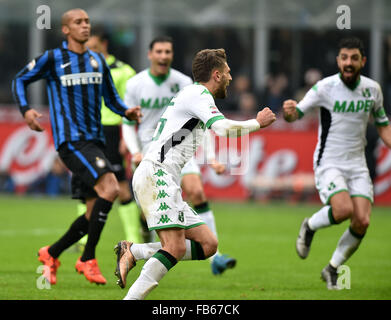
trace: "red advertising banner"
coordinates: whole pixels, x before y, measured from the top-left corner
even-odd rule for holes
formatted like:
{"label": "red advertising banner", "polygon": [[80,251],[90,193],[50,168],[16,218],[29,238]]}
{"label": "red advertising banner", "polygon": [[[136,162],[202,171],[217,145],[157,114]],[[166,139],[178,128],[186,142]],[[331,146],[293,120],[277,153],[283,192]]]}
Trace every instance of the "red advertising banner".
{"label": "red advertising banner", "polygon": [[[317,140],[317,130],[307,130],[303,131],[293,130],[262,130],[250,135],[248,143],[240,148],[241,155],[245,154],[247,147],[248,161],[247,170],[241,175],[229,175],[230,161],[224,162],[228,164],[228,173],[220,176],[214,173],[213,169],[206,165],[201,165],[207,196],[212,199],[244,200],[250,198],[267,198],[275,194],[281,197],[290,195],[298,199],[301,193],[306,193],[308,198],[320,202],[314,182],[313,169],[313,154]],[[377,177],[374,184],[375,204],[391,205],[391,151],[379,140],[376,152],[377,156]],[[225,155],[224,145],[223,150],[217,145],[216,157],[220,160],[221,152]],[[204,156],[199,154],[198,159]]]}
{"label": "red advertising banner", "polygon": [[[307,194],[312,200],[319,201],[314,184],[313,171],[313,154],[317,139],[317,131],[313,127],[302,130],[289,130],[284,127],[277,130],[262,130],[244,138],[234,139],[221,138],[215,139],[217,158],[227,165],[227,174],[217,175],[209,166],[204,164],[202,151],[197,153],[197,162],[201,164],[206,193],[212,199],[245,200],[251,198],[269,198],[277,195],[283,198],[303,194]],[[23,193],[29,185],[49,172],[57,155],[53,145],[48,114],[44,114],[41,123],[45,127],[45,132],[35,132],[29,129],[16,109],[10,110],[0,108],[0,174],[5,174],[12,178],[16,192]],[[377,176],[374,186],[376,204],[391,205],[391,151],[380,142],[377,149]]]}
{"label": "red advertising banner", "polygon": [[0,173],[8,175],[12,179],[16,193],[23,193],[29,185],[48,173],[51,169],[57,154],[54,148],[53,141],[51,135],[51,128],[47,114],[45,114],[40,122],[45,129],[43,132],[36,132],[31,130],[25,123],[20,113],[3,109],[0,116]]}

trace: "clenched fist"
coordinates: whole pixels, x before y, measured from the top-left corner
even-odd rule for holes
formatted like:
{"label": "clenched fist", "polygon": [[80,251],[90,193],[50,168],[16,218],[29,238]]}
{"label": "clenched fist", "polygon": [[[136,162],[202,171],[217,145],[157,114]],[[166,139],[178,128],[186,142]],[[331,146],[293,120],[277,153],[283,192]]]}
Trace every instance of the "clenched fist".
{"label": "clenched fist", "polygon": [[298,115],[296,109],[297,102],[294,100],[285,100],[283,104],[283,109],[284,119],[289,122],[295,121],[298,117]]}
{"label": "clenched fist", "polygon": [[225,172],[226,168],[226,166],[222,163],[221,163],[216,160],[212,160],[210,164],[210,166],[215,172],[215,173],[219,175]]}
{"label": "clenched fist", "polygon": [[260,128],[264,128],[268,126],[273,123],[276,119],[276,115],[270,110],[271,109],[267,107],[262,110],[263,111],[258,112],[256,119],[259,124],[260,124]]}

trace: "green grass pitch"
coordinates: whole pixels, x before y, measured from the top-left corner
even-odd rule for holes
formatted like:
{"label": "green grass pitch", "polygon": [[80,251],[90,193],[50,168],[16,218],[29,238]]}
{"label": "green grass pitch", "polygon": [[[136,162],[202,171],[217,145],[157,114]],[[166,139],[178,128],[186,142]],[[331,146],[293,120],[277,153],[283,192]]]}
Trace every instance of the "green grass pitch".
{"label": "green grass pitch", "polygon": [[[288,300],[336,299],[340,300],[371,299],[382,300],[391,299],[391,209],[384,207],[374,207],[370,227],[359,249],[347,263],[351,272],[351,290],[328,291],[320,278],[320,272],[330,259],[339,238],[347,227],[348,222],[319,231],[315,236],[310,255],[305,261],[297,257],[295,250],[295,242],[301,221],[321,207],[316,204],[299,204],[293,205],[283,202],[267,204],[255,203],[223,203],[211,202],[214,211],[219,235],[219,251],[237,258],[237,266],[220,276],[212,276],[209,261],[188,261],[178,263],[162,280],[159,285],[146,299],[155,300]],[[117,286],[114,274],[115,264],[114,246],[124,236],[115,205],[110,215],[97,249],[97,257],[102,272],[108,281],[104,287],[89,283],[84,277],[75,272],[74,265],[80,254],[69,249],[60,256],[61,266],[58,271],[57,284],[48,289],[38,289],[37,281],[41,275],[36,271],[40,265],[37,259],[37,252],[40,247],[53,243],[63,234],[75,218],[76,201],[61,198],[57,199],[0,196],[0,300],[91,300],[95,299],[118,300],[123,298],[132,282],[136,279],[144,262],[138,262],[136,267],[130,272],[126,289],[122,290]]]}

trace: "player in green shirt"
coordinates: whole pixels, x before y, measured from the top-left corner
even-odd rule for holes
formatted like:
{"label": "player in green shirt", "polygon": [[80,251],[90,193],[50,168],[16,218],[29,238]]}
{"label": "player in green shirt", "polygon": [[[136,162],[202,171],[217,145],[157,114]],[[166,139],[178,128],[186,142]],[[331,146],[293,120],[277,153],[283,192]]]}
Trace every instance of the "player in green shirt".
{"label": "player in green shirt", "polygon": [[[102,99],[101,114],[101,120],[103,127],[106,143],[105,153],[115,170],[115,174],[120,186],[119,198],[120,204],[118,208],[119,215],[123,225],[126,239],[137,243],[142,242],[140,234],[140,223],[138,209],[129,188],[129,183],[126,177],[124,166],[124,160],[120,150],[122,141],[120,132],[122,121],[122,117],[112,112],[105,104]],[[135,70],[127,64],[119,60],[108,52],[108,38],[103,32],[94,31],[86,44],[90,49],[103,55],[110,70],[114,83],[119,95],[123,100],[127,81],[136,74]],[[78,208],[78,215],[84,214],[86,209],[84,203],[79,203]],[[86,236],[79,241],[79,245],[85,245],[86,241]]]}

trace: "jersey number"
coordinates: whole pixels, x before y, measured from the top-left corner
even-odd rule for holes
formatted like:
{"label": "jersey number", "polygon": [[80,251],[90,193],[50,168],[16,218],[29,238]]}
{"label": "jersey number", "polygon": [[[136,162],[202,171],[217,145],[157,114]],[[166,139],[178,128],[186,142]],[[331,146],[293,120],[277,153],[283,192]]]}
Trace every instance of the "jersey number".
{"label": "jersey number", "polygon": [[153,141],[158,140],[158,139],[160,136],[167,121],[168,120],[164,118],[160,118],[156,129],[155,131],[152,139]]}

